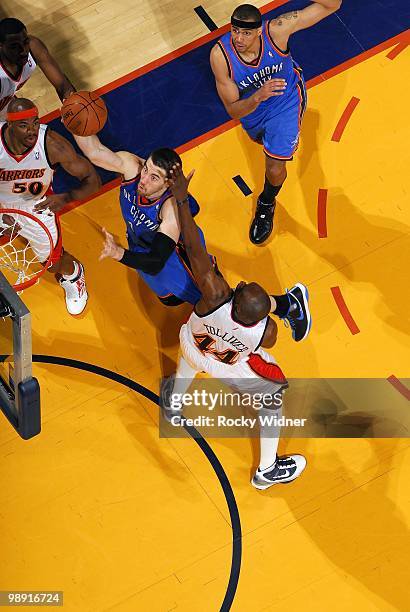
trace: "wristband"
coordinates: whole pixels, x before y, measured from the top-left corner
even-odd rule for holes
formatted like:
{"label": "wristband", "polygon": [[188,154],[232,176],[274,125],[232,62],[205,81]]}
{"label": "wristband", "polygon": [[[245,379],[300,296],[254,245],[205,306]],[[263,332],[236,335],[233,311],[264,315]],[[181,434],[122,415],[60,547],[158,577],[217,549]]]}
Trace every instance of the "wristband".
{"label": "wristband", "polygon": [[189,203],[189,196],[187,195],[184,199],[180,201],[178,200],[176,200],[177,206],[180,207],[185,203]]}

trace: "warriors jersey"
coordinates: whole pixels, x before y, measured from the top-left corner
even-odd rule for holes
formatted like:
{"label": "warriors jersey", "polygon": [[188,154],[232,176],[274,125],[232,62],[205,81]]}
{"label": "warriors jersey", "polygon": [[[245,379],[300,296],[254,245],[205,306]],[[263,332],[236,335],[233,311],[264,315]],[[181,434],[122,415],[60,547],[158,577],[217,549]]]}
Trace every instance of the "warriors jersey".
{"label": "warriors jersey", "polygon": [[233,316],[233,292],[228,300],[213,311],[205,315],[198,315],[194,309],[187,323],[191,331],[194,344],[205,356],[228,365],[232,365],[248,359],[260,346],[269,318],[266,317],[254,325],[246,326],[236,321]]}
{"label": "warriors jersey", "polygon": [[28,206],[33,202],[41,199],[49,187],[53,177],[53,170],[47,155],[46,144],[47,125],[40,125],[36,143],[20,156],[16,156],[8,149],[4,134],[8,123],[0,123],[0,204],[4,207],[11,207],[15,204],[26,202]]}
{"label": "warriors jersey", "polygon": [[[123,217],[127,227],[127,234],[129,249],[134,252],[146,253],[150,251],[152,242],[161,223],[160,215],[162,206],[172,196],[169,189],[155,201],[151,201],[138,194],[138,188],[139,176],[132,180],[123,182],[120,188],[120,202]],[[152,276],[140,270],[136,271],[160,298],[167,298],[174,295],[181,300],[194,304],[200,299],[201,295],[193,277],[183,243],[180,239],[174,250],[159,273]],[[189,195],[190,208],[193,216],[198,213],[199,207],[195,199]],[[202,242],[205,244],[202,232],[199,230]]]}
{"label": "warriors jersey", "polygon": [[299,97],[297,86],[301,78],[300,69],[292,58],[289,50],[281,51],[274,42],[269,33],[269,21],[264,21],[262,27],[262,34],[260,38],[260,51],[257,59],[251,63],[245,61],[235,49],[230,32],[226,33],[218,42],[227,63],[230,78],[235,82],[239,90],[240,98],[248,97],[257,91],[267,81],[273,78],[280,78],[285,79],[287,85],[283,95],[270,98],[262,102],[251,115],[263,113],[265,108],[274,106],[278,112],[295,104]]}
{"label": "warriors jersey", "polygon": [[17,76],[12,76],[0,61],[0,113],[5,109],[15,94],[17,90],[21,88],[30,77],[36,67],[36,63],[32,55],[29,54],[28,60],[22,68]]}

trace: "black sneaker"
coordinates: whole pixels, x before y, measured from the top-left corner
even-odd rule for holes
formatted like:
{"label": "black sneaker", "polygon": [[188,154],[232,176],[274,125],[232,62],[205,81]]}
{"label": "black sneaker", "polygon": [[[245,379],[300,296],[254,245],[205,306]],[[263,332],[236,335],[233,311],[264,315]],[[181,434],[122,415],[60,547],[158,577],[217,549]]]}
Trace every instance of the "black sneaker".
{"label": "black sneaker", "polygon": [[306,338],[310,332],[312,321],[308,303],[309,295],[307,288],[302,283],[298,283],[289,290],[286,290],[289,300],[290,305],[287,313],[284,317],[280,317],[284,320],[285,324],[290,326],[292,330],[292,336],[295,341],[298,342]]}
{"label": "black sneaker", "polygon": [[167,378],[162,379],[160,390],[160,407],[162,414],[166,421],[173,425],[179,425],[181,420],[182,414],[183,413],[182,408],[176,408],[172,407],[171,399],[174,386],[175,379],[175,375],[172,375]]}
{"label": "black sneaker", "polygon": [[302,473],[306,466],[306,459],[301,455],[296,454],[287,456],[279,457],[277,456],[275,463],[267,469],[263,470],[257,469],[251,483],[256,489],[264,490],[275,484],[288,483],[294,480]]}
{"label": "black sneaker", "polygon": [[258,197],[255,215],[250,228],[249,237],[252,243],[259,245],[268,239],[273,229],[273,219],[276,203],[275,201],[270,205],[262,203]]}

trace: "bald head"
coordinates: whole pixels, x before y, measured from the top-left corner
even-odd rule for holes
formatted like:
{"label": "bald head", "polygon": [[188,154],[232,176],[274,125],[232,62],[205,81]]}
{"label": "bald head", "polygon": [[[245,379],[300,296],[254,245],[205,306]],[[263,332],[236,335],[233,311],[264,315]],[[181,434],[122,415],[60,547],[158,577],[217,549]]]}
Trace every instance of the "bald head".
{"label": "bald head", "polygon": [[21,154],[28,148],[34,146],[38,136],[40,124],[38,114],[38,110],[36,106],[31,100],[23,98],[13,98],[7,108],[7,137],[12,139],[11,147],[14,147],[14,153]]}
{"label": "bald head", "polygon": [[7,113],[14,113],[27,110],[34,109],[37,107],[31,100],[23,98],[13,98],[10,102],[7,108]]}
{"label": "bald head", "polygon": [[235,310],[235,315],[242,323],[249,325],[256,323],[263,319],[270,313],[271,303],[268,293],[258,284],[253,282],[248,284],[244,283],[239,284],[235,292],[234,306]]}

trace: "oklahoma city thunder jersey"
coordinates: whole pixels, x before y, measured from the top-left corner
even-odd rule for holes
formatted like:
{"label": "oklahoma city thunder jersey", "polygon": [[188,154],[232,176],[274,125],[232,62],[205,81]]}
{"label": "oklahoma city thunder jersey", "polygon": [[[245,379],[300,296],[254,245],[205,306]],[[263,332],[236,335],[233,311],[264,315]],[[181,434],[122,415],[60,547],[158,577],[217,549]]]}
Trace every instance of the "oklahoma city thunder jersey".
{"label": "oklahoma city thunder jersey", "polygon": [[[149,252],[152,242],[161,222],[160,212],[165,201],[171,197],[171,192],[168,190],[155,201],[150,201],[137,193],[139,176],[132,180],[123,182],[120,188],[120,203],[123,217],[127,227],[127,236],[130,250],[134,252]],[[150,275],[140,270],[136,271],[159,297],[166,297],[170,295],[174,295],[184,301],[194,304],[199,300],[201,296],[190,269],[190,265],[183,245],[180,239],[175,249],[166,262],[162,270],[157,275]],[[198,212],[199,207],[195,199],[190,194],[189,198],[191,211],[194,217]],[[201,240],[205,244],[202,232],[200,230]]]}
{"label": "oklahoma city thunder jersey", "polygon": [[287,84],[282,96],[275,96],[260,103],[256,110],[240,120],[245,123],[259,115],[263,115],[268,107],[275,112],[280,112],[300,102],[297,87],[301,79],[301,70],[292,58],[289,50],[283,52],[276,46],[269,33],[269,20],[262,23],[262,31],[259,55],[255,62],[249,63],[243,60],[233,45],[232,37],[230,32],[226,33],[218,42],[226,60],[230,77],[237,85],[241,99],[248,97],[254,93],[267,81],[273,78],[284,78]]}
{"label": "oklahoma city thunder jersey", "polygon": [[36,143],[22,155],[16,156],[8,149],[4,135],[7,123],[2,122],[0,127],[0,202],[2,206],[11,208],[15,205],[27,202],[28,205],[41,198],[46,192],[52,180],[54,171],[50,164],[47,153],[45,141],[48,127],[47,125],[40,125]]}
{"label": "oklahoma city thunder jersey", "polygon": [[0,61],[0,113],[9,103],[14,96],[15,92],[23,86],[25,82],[29,79],[36,67],[36,63],[32,55],[29,54],[28,60],[16,77],[10,74]]}

